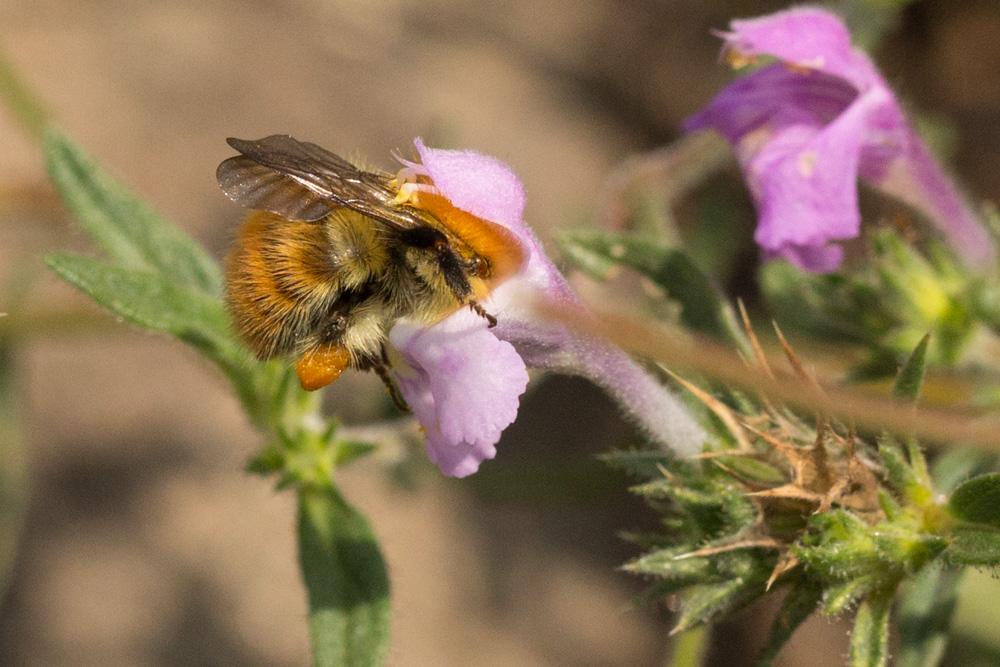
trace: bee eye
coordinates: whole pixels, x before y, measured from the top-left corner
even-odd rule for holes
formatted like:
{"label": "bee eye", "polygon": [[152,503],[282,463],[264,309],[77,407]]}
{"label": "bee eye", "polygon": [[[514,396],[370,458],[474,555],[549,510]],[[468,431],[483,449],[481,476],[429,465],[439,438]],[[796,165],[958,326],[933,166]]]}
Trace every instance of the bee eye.
{"label": "bee eye", "polygon": [[482,278],[486,278],[489,274],[489,265],[487,261],[480,257],[476,256],[470,260],[470,271],[475,277]]}

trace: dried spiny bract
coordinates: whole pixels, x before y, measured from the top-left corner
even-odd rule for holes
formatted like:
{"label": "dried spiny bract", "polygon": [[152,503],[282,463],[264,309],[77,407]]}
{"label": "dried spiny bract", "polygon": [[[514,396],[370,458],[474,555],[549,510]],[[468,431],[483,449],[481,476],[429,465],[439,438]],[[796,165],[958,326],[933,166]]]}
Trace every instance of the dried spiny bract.
{"label": "dried spiny bract", "polygon": [[[941,507],[926,477],[922,456],[915,444],[907,454],[887,436],[880,437],[877,446],[850,427],[821,414],[805,417],[764,398],[729,392],[715,394],[675,375],[675,380],[705,407],[716,438],[706,451],[690,460],[679,460],[636,452],[618,454],[611,458],[648,480],[634,489],[665,514],[662,534],[644,537],[644,544],[658,546],[625,567],[631,571],[655,578],[654,594],[678,594],[677,633],[751,602],[774,586],[788,586],[791,590],[767,653],[773,656],[794,627],[820,606],[826,613],[840,613],[861,600],[894,591],[903,577],[915,572],[941,553],[948,541],[929,527],[940,526]],[[817,393],[819,405],[827,404],[821,388],[777,328],[776,333],[795,380]],[[745,326],[755,354],[751,365],[769,378],[781,379],[783,374],[770,364],[746,317]],[[923,358],[926,340],[913,356]],[[914,374],[905,367],[900,382]]]}

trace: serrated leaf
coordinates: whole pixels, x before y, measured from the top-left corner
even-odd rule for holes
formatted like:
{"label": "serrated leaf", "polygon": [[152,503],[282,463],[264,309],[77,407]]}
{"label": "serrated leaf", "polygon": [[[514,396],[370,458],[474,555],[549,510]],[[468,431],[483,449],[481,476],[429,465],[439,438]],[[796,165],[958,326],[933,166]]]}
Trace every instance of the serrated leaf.
{"label": "serrated leaf", "polygon": [[717,580],[717,576],[712,570],[710,561],[706,558],[689,558],[677,560],[678,556],[691,549],[685,547],[673,547],[654,551],[630,562],[623,567],[630,573],[655,576],[661,580],[656,586],[657,594],[663,595],[675,592],[692,585]]}
{"label": "serrated leaf", "polygon": [[248,472],[261,475],[269,475],[273,473],[279,472],[284,468],[286,460],[283,448],[274,444],[271,444],[263,449],[247,462],[245,469]]}
{"label": "serrated leaf", "polygon": [[889,646],[889,621],[894,589],[884,589],[872,593],[859,608],[851,635],[849,663],[851,667],[884,667],[888,664]]}
{"label": "serrated leaf", "polygon": [[588,244],[579,242],[578,235],[582,232],[577,231],[564,233],[556,239],[564,257],[572,266],[599,281],[609,280],[613,277],[619,264],[618,260],[608,256],[606,252],[595,251]]}
{"label": "serrated leaf", "polygon": [[789,262],[773,261],[763,265],[760,270],[760,285],[770,308],[785,329],[805,331],[824,340],[869,343],[890,330],[894,323],[888,315],[881,295],[870,285],[864,283],[861,276],[838,274],[817,275],[804,273]]}
{"label": "serrated leaf", "polygon": [[375,538],[365,518],[343,500],[333,487],[304,487],[299,492],[299,548],[301,568],[309,599],[309,622],[314,664],[318,667],[365,666],[381,665],[388,646],[390,605],[389,600],[389,583],[384,561]]}
{"label": "serrated leaf", "polygon": [[916,402],[923,382],[927,351],[930,338],[930,334],[926,334],[910,355],[897,375],[893,389],[893,395],[897,398],[910,402]]}
{"label": "serrated leaf", "polygon": [[245,363],[247,359],[228,332],[228,320],[220,300],[203,293],[183,287],[155,273],[115,267],[86,257],[64,254],[53,254],[46,258],[48,265],[65,280],[82,290],[107,309],[131,322],[147,328],[169,333],[209,354],[213,358],[220,361]]}
{"label": "serrated leaf", "polygon": [[924,485],[919,478],[916,472],[907,461],[900,447],[889,435],[885,434],[878,441],[879,452],[885,471],[888,483],[909,501],[919,506],[930,500],[933,495],[933,491]]}
{"label": "serrated leaf", "polygon": [[632,491],[648,499],[670,499],[690,527],[701,539],[734,534],[751,525],[758,519],[755,505],[741,492],[729,486],[717,483],[706,483],[704,479],[696,488],[685,486],[680,480],[661,479],[634,487]]}
{"label": "serrated leaf", "polygon": [[890,492],[885,489],[879,489],[878,494],[878,498],[879,506],[885,515],[887,521],[896,521],[902,513],[902,508]]}
{"label": "serrated leaf", "polygon": [[832,616],[841,614],[857,601],[869,593],[875,585],[875,577],[862,575],[845,581],[828,586],[823,595],[823,613]]}
{"label": "serrated leaf", "polygon": [[685,593],[681,605],[681,611],[676,625],[671,631],[672,636],[712,620],[721,615],[740,608],[764,593],[764,583],[766,575],[758,579],[747,580],[738,578],[716,584],[711,584],[695,586]]}
{"label": "serrated leaf", "polygon": [[899,627],[901,639],[901,647],[897,662],[897,667],[936,667],[943,657],[948,640],[948,632],[957,601],[957,587],[960,576],[959,571],[945,571],[938,567],[926,567],[910,581],[899,606]]}
{"label": "serrated leaf", "polygon": [[1000,531],[987,528],[965,527],[957,527],[953,532],[953,539],[944,552],[945,559],[952,564],[976,566],[994,566],[1000,564]]}
{"label": "serrated leaf", "polygon": [[230,380],[253,418],[260,420],[260,398],[256,394],[258,381],[252,361],[244,348],[233,339],[229,331],[228,320],[220,300],[205,293],[179,285],[153,272],[127,270],[84,257],[54,253],[46,258],[47,264],[65,280],[86,293],[98,303],[112,312],[137,325],[170,334],[199,350],[218,365]]}
{"label": "serrated leaf", "polygon": [[788,475],[778,468],[764,461],[751,457],[734,455],[732,456],[719,456],[713,459],[724,466],[738,477],[744,480],[753,482],[760,485],[769,486],[776,485],[787,481]]}
{"label": "serrated leaf", "polygon": [[66,204],[73,212],[83,227],[111,256],[121,268],[156,273],[180,285],[218,296],[222,291],[222,282],[218,264],[201,246],[178,228],[166,222],[137,197],[116,182],[67,138],[55,131],[46,132],[44,149],[50,177]]}
{"label": "serrated leaf", "polygon": [[660,470],[661,466],[668,466],[672,462],[669,456],[661,451],[645,449],[635,449],[627,450],[623,449],[601,454],[599,458],[612,467],[633,476],[645,479],[652,479],[663,478]]}
{"label": "serrated leaf", "polygon": [[809,522],[809,530],[792,548],[793,553],[809,567],[813,569],[825,579],[844,580],[867,575],[879,564],[879,552],[871,527],[852,513],[842,510],[833,510],[812,516]]}
{"label": "serrated leaf", "polygon": [[983,524],[996,528],[1000,528],[1000,473],[988,473],[968,480],[957,487],[949,499],[948,506],[955,518],[969,522]]}
{"label": "serrated leaf", "polygon": [[376,444],[360,441],[356,441],[341,440],[335,442],[336,450],[333,461],[335,466],[339,466],[364,457],[370,454],[378,448]]}
{"label": "serrated leaf", "polygon": [[822,588],[813,580],[800,580],[795,584],[782,603],[779,613],[774,622],[767,642],[760,652],[756,663],[757,667],[770,667],[782,648],[799,626],[816,610],[822,595]]}
{"label": "serrated leaf", "polygon": [[631,269],[650,279],[682,306],[681,320],[690,329],[742,347],[746,342],[733,309],[705,275],[683,251],[656,242],[645,237],[597,231],[576,231],[560,239],[560,244],[569,257],[592,273],[607,273],[610,266],[620,265]]}
{"label": "serrated leaf", "polygon": [[682,557],[697,551],[697,547],[686,545],[657,549],[634,560],[624,566],[625,570],[633,573],[654,576],[669,584],[669,589],[662,592],[673,592],[695,584],[713,583],[745,576],[764,567],[763,561],[772,559],[758,549],[744,548],[702,556]]}

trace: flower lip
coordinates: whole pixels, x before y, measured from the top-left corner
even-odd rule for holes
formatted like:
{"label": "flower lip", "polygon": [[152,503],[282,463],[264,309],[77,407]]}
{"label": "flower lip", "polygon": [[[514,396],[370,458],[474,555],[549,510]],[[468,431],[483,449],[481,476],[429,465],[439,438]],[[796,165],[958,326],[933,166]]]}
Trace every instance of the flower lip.
{"label": "flower lip", "polygon": [[403,356],[409,368],[396,374],[400,389],[425,430],[429,455],[446,475],[461,477],[474,473],[482,460],[494,458],[496,444],[503,430],[516,418],[520,397],[526,389],[528,376],[524,362],[510,343],[500,340],[486,328],[482,319],[463,309],[432,326],[424,327],[408,322],[398,322],[390,332],[390,340]]}

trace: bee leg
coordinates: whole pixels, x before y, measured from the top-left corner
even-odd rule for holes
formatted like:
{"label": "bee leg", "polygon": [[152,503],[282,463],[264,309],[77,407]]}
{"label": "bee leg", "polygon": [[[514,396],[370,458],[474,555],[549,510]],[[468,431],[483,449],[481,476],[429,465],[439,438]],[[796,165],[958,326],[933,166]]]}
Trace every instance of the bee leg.
{"label": "bee leg", "polygon": [[498,321],[496,317],[486,311],[478,302],[473,301],[469,303],[470,310],[487,320],[489,329],[496,326]]}
{"label": "bee leg", "polygon": [[374,359],[369,362],[371,369],[379,376],[386,388],[391,399],[396,407],[403,412],[409,412],[410,408],[401,393],[396,383],[389,373],[390,365],[387,353],[383,345],[381,352],[380,359]]}
{"label": "bee leg", "polygon": [[350,364],[350,356],[344,347],[334,344],[328,344],[309,350],[301,357],[296,366],[296,373],[303,388],[308,391],[315,391],[335,381]]}

